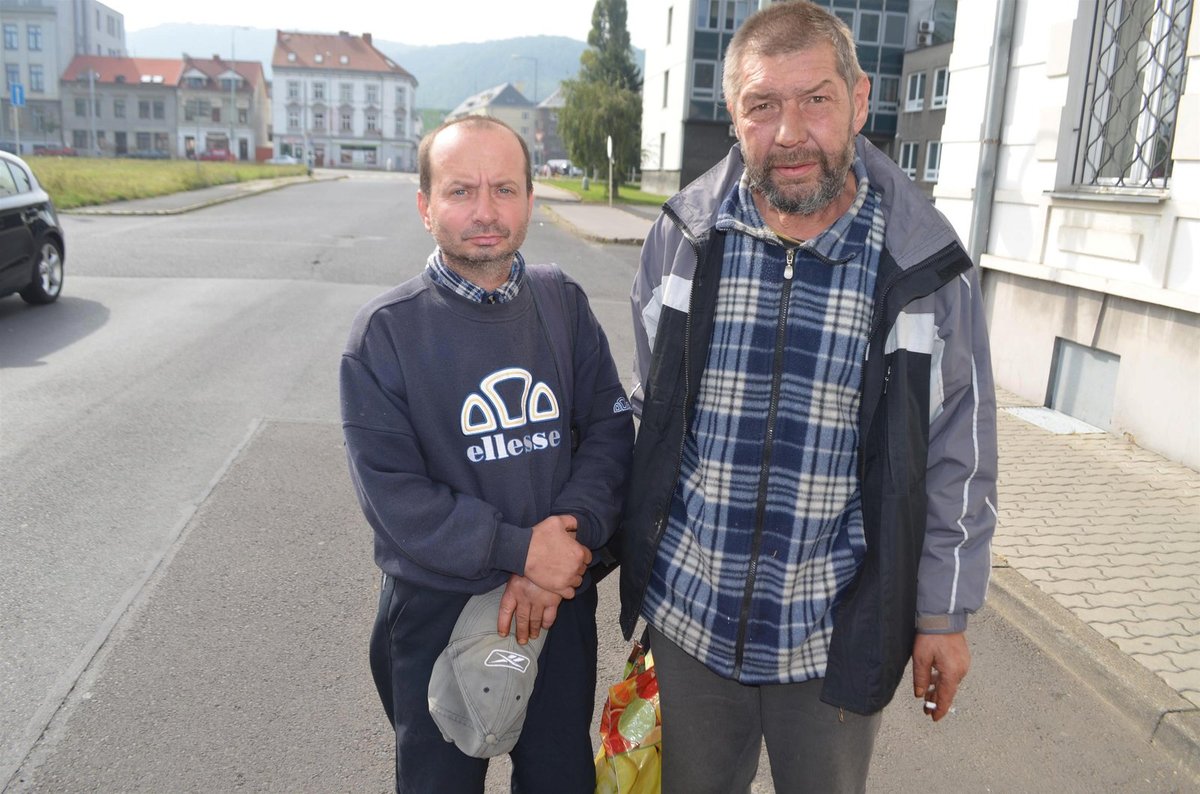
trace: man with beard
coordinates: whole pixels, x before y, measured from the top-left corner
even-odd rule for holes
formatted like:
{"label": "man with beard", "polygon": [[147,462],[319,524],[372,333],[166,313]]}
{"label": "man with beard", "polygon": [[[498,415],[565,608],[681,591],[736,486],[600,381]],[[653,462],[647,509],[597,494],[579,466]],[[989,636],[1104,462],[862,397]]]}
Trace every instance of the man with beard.
{"label": "man with beard", "polygon": [[632,294],[636,347],[634,403],[641,419],[622,531],[622,628],[630,636],[639,617],[647,620],[661,688],[664,792],[748,791],[765,739],[776,791],[863,791],[879,720],[912,658],[914,696],[934,722],[946,716],[969,665],[966,620],[983,602],[989,574],[996,471],[994,396],[978,276],[950,226],[892,162],[858,134],[867,118],[869,83],[859,66],[850,30],[829,12],[807,2],[784,2],[750,16],[727,47],[723,88],[739,142],[722,162],[668,201],[646,241]]}
{"label": "man with beard", "polygon": [[[383,572],[379,608],[370,648],[372,673],[396,738],[397,792],[482,792],[488,762],[449,744],[429,710],[435,706],[430,676],[470,598],[503,589],[494,625],[497,636],[508,636],[514,621],[516,639],[522,644],[548,630],[536,661],[536,677],[512,755],[513,789],[525,792],[593,792],[594,776],[590,735],[596,672],[596,593],[588,569],[593,551],[603,546],[616,528],[633,443],[632,414],[603,334],[579,286],[553,269],[526,265],[519,251],[534,207],[528,148],[510,127],[491,118],[470,117],[444,125],[422,140],[419,151],[418,211],[437,244],[422,274],[371,301],[356,316],[341,366],[342,418],[351,474],[363,510],[375,533],[375,560]],[[526,666],[494,652],[486,658],[491,667]],[[495,744],[496,735],[481,730],[480,742]]]}

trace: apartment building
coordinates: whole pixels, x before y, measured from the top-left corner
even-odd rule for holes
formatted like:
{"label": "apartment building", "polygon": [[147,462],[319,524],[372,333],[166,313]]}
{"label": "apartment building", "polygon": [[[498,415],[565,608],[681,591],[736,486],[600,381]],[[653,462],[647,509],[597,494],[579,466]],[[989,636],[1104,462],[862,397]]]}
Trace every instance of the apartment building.
{"label": "apartment building", "polygon": [[271,108],[264,71],[261,62],[228,60],[215,55],[206,60],[184,55],[177,101],[179,113],[175,150],[191,157],[203,152],[230,152],[236,160],[255,160],[259,149],[270,146],[269,131]]}
{"label": "apartment building", "polygon": [[[58,80],[76,55],[125,56],[124,16],[96,0],[0,0],[0,49],[3,55],[5,81],[0,110],[0,148],[17,152],[19,139],[21,153],[28,153],[47,146],[58,147],[70,142],[64,139],[64,123]],[[25,103],[14,116],[11,100],[13,84],[22,86]]]}
{"label": "apartment building", "polygon": [[363,168],[388,168],[415,171],[419,127],[414,108],[417,79],[373,46],[371,33],[355,36],[343,31],[335,35],[279,31],[273,57],[272,108],[275,153],[310,158],[316,166]]}
{"label": "apartment building", "polygon": [[152,59],[81,55],[71,61],[59,82],[63,120],[63,137],[66,144],[82,154],[94,156],[132,156],[168,158],[182,154],[175,147],[178,111],[178,86],[183,69],[183,61],[176,59]]}
{"label": "apartment building", "polygon": [[[452,120],[469,115],[477,115],[493,117],[507,124],[523,138],[530,151],[533,165],[535,169],[545,161],[545,153],[537,138],[539,116],[536,106],[511,83],[503,83],[480,92],[465,99],[446,116],[446,120]],[[556,131],[557,111],[553,111]]]}
{"label": "apartment building", "polygon": [[933,196],[981,266],[996,379],[999,386],[1112,433],[1127,434],[1143,446],[1200,469],[1200,267],[1200,79],[1200,15],[1187,0],[976,0],[960,4],[949,71],[953,91],[942,133],[940,176]]}

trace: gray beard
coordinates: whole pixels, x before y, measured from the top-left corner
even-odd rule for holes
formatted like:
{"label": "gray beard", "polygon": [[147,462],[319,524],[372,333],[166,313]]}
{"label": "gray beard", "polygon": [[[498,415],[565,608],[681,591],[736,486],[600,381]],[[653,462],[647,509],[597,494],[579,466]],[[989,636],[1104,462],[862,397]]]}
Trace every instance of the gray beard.
{"label": "gray beard", "polygon": [[821,171],[821,176],[816,187],[803,194],[788,193],[771,178],[771,170],[779,158],[768,156],[761,165],[747,162],[746,167],[751,187],[759,191],[771,206],[782,213],[808,216],[816,214],[828,207],[838,196],[845,187],[846,179],[853,162],[853,143],[844,151],[840,162],[833,164],[825,153],[819,152],[817,157]]}

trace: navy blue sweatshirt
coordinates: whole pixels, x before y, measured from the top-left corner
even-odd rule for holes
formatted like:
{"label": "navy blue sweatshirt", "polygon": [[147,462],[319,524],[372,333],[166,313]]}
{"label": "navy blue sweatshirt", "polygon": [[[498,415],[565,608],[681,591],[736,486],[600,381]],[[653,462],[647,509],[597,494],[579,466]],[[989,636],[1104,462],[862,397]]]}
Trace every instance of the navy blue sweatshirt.
{"label": "navy blue sweatshirt", "polygon": [[[523,573],[533,525],[551,515],[569,514],[578,518],[578,542],[596,550],[614,533],[622,503],[633,441],[632,414],[604,336],[578,284],[566,281],[567,317],[574,321],[571,384],[562,382],[551,343],[570,345],[559,329],[543,327],[527,279],[513,300],[498,304],[478,304],[435,284],[425,272],[369,302],[357,315],[342,360],[340,378],[343,426],[351,474],[364,513],[375,531],[375,560],[383,571],[404,581],[445,591],[481,593],[503,584],[511,573]],[[572,455],[572,424],[579,444]]]}

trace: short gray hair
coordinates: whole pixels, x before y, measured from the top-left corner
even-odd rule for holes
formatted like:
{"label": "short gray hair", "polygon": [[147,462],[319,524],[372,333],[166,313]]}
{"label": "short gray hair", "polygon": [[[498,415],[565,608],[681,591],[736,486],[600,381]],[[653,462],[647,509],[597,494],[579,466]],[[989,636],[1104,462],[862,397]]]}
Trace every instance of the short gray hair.
{"label": "short gray hair", "polygon": [[778,2],[750,16],[735,34],[725,54],[722,87],[728,104],[734,106],[743,84],[742,66],[747,53],[767,57],[800,52],[828,42],[834,49],[838,71],[850,92],[864,73],[859,65],[852,33],[842,21],[825,9],[805,0],[794,0],[787,2]]}

